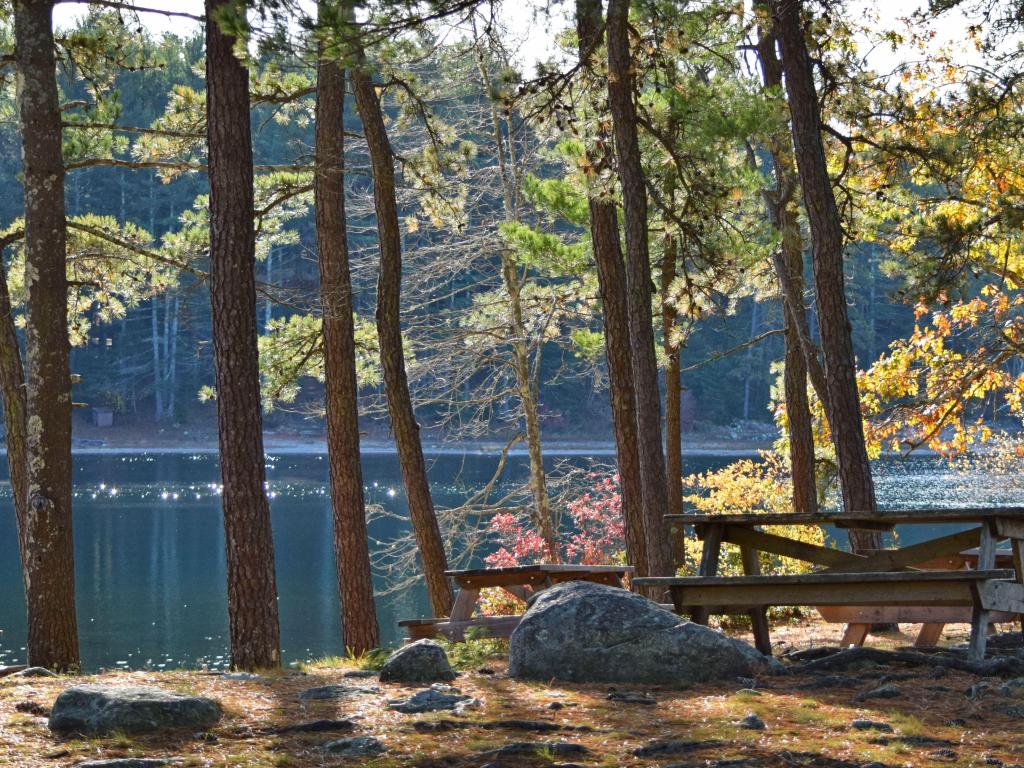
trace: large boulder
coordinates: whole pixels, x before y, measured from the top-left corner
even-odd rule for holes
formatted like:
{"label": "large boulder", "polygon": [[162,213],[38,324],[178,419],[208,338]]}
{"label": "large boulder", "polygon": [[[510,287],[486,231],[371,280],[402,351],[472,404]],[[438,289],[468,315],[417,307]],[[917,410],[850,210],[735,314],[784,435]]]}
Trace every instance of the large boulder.
{"label": "large boulder", "polygon": [[416,684],[453,681],[456,675],[450,664],[444,649],[437,643],[428,639],[423,639],[405,646],[391,654],[381,669],[379,678],[381,682],[391,682],[409,684]]}
{"label": "large boulder", "polygon": [[509,676],[526,679],[586,682],[638,683],[679,686],[712,680],[750,676],[778,664],[749,645],[700,624],[688,622],[647,599],[623,589],[579,581],[559,584],[538,594],[510,638]]}
{"label": "large boulder", "polygon": [[220,705],[212,699],[185,695],[148,687],[116,687],[93,685],[69,687],[59,695],[51,710],[48,724],[50,729],[60,734],[77,733],[93,735],[115,732],[134,733],[153,732],[179,728],[206,729],[218,722],[222,713]]}

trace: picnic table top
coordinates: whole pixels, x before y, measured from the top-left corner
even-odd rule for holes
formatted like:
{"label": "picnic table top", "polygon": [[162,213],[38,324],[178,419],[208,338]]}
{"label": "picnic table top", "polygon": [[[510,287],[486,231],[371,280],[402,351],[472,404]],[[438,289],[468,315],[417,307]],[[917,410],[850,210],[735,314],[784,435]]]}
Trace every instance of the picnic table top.
{"label": "picnic table top", "polygon": [[519,576],[533,574],[562,573],[613,573],[622,574],[635,572],[633,566],[619,565],[591,565],[542,563],[493,568],[482,568],[445,571],[446,575],[454,578],[480,576]]}
{"label": "picnic table top", "polygon": [[665,515],[666,519],[681,524],[782,525],[811,525],[836,524],[842,527],[857,527],[856,523],[893,524],[979,522],[996,518],[1024,518],[1024,507],[980,507],[976,508],[947,508],[900,510],[878,510],[875,514],[859,513],[772,513],[760,512],[719,514],[691,513]]}

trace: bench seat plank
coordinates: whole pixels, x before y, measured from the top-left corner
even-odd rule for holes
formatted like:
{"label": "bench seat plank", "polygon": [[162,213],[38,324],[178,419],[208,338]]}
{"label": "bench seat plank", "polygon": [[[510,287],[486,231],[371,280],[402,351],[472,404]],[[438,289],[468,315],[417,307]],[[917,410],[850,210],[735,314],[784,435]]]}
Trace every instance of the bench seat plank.
{"label": "bench seat plank", "polygon": [[861,573],[841,572],[822,572],[795,574],[749,576],[641,577],[633,580],[637,586],[650,586],[671,587],[675,586],[756,585],[787,585],[794,584],[839,585],[861,582],[914,582],[937,581],[967,582],[994,579],[1011,579],[1015,575],[1010,569],[934,571],[865,572]]}
{"label": "bench seat plank", "polygon": [[[855,527],[859,524],[885,524],[974,523],[1005,518],[1007,522],[1001,524],[1024,532],[1024,507],[986,507],[982,508],[949,508],[902,510],[880,510],[873,514],[827,513],[742,513],[710,514],[690,513],[665,515],[666,519],[674,523],[688,525],[720,524],[759,525],[813,525],[837,525],[841,527]],[[1000,533],[1004,536],[1012,535]]]}

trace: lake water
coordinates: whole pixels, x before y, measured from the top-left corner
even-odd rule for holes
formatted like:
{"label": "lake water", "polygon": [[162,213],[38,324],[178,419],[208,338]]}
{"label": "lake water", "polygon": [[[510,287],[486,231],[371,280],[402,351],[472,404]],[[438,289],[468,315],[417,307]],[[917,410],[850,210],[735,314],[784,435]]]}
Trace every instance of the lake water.
{"label": "lake water", "polygon": [[[216,456],[209,454],[78,454],[75,464],[75,546],[78,615],[83,663],[88,671],[103,667],[225,666],[227,641],[225,567]],[[276,550],[283,655],[286,662],[341,654],[326,458],[316,454],[286,454],[266,459]],[[876,463],[876,473],[880,502],[887,507],[978,505],[989,503],[1023,504],[1024,491],[1016,478],[986,476],[951,470],[937,458],[918,457]],[[9,485],[0,486],[0,666],[25,660],[25,611]],[[448,454],[429,457],[436,504],[453,505],[490,479],[497,459],[489,456]],[[397,458],[389,454],[367,454],[363,459],[368,501],[400,515],[406,511]],[[378,615],[385,643],[399,643],[397,620],[429,614],[423,591],[415,588],[380,596]],[[403,532],[401,521],[389,517],[374,521],[370,538],[385,542]],[[702,471],[733,460],[722,456],[702,456],[687,460],[686,472]],[[524,458],[510,461],[513,476],[524,472]],[[6,461],[1,461],[0,479],[6,479]]]}

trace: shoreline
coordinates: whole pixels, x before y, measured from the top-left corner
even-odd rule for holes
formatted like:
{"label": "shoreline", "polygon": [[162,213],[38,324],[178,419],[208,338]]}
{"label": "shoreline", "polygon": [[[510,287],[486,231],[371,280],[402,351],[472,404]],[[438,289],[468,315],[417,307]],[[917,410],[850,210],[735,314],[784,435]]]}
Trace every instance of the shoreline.
{"label": "shoreline", "polygon": [[[149,454],[188,455],[192,454],[215,455],[220,451],[216,444],[203,442],[189,445],[107,445],[97,446],[89,445],[73,446],[72,455],[142,455]],[[499,456],[503,445],[488,443],[464,443],[460,444],[423,444],[424,454],[430,456]],[[548,457],[615,456],[615,445],[609,442],[553,444],[545,446],[544,453]],[[706,456],[719,456],[741,458],[757,457],[760,451],[769,448],[770,444],[730,446],[726,444],[684,448],[683,457]],[[326,442],[275,442],[267,441],[264,452],[266,456],[285,455],[327,455]],[[360,448],[363,455],[396,455],[397,451],[393,443],[365,441]],[[515,448],[506,453],[512,457],[524,457],[528,455],[526,448]],[[6,447],[0,447],[0,454],[6,455]]]}

